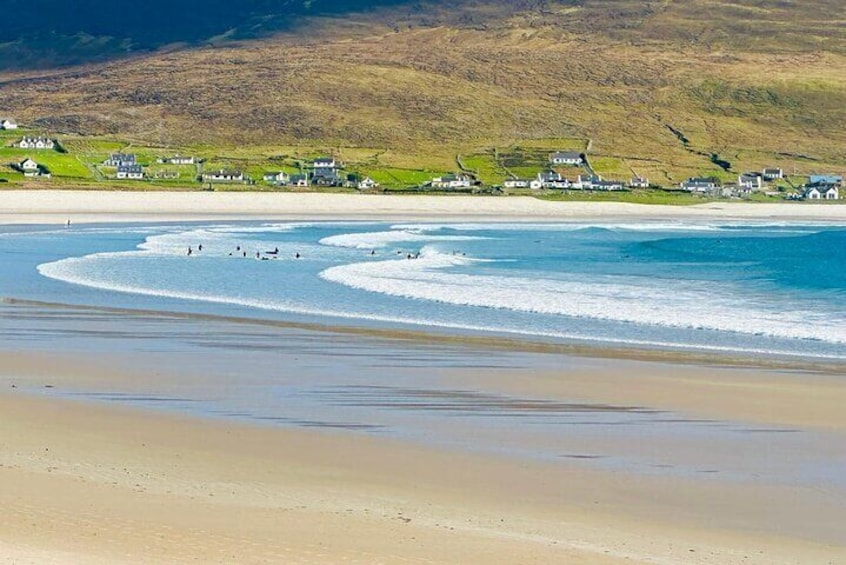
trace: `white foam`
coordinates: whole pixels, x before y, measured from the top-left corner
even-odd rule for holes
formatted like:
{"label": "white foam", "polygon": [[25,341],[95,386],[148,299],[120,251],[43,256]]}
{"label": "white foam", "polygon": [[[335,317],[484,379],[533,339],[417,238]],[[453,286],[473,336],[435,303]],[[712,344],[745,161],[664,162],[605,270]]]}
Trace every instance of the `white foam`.
{"label": "white foam", "polygon": [[432,242],[450,242],[478,240],[483,238],[468,236],[444,236],[427,234],[421,231],[409,230],[393,230],[386,231],[343,234],[322,238],[319,243],[328,246],[361,249],[372,249],[407,243]]}
{"label": "white foam", "polygon": [[449,268],[468,261],[464,258],[445,255],[429,249],[420,259],[356,263],[326,269],[319,275],[326,280],[361,290],[393,296],[455,305],[470,306],[676,328],[713,330],[784,338],[816,340],[835,343],[846,343],[846,324],[821,312],[815,313],[816,319],[810,324],[811,313],[805,311],[767,309],[765,304],[755,304],[748,296],[734,293],[727,284],[715,289],[714,284],[691,281],[674,282],[662,291],[653,281],[644,281],[631,277],[604,276],[591,280],[558,280],[457,273],[447,272]]}
{"label": "white foam", "polygon": [[[800,234],[805,233],[814,233],[819,230],[811,223],[763,223],[759,224],[747,222],[722,222],[718,223],[698,221],[660,222],[640,222],[626,221],[611,223],[572,222],[567,221],[555,223],[473,223],[451,224],[393,224],[390,229],[426,233],[448,230],[460,232],[489,231],[557,231],[562,232],[601,229],[612,231],[659,232],[716,232],[735,231],[740,228],[775,229],[780,233]],[[819,228],[825,227],[829,224],[819,224]]]}

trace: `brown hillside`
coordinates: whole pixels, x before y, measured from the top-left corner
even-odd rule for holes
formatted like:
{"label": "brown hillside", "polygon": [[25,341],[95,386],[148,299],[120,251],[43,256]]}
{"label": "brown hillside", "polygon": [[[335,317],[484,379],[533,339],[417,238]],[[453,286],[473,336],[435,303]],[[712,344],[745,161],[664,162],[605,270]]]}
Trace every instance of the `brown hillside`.
{"label": "brown hillside", "polygon": [[[0,109],[49,131],[115,135],[135,139],[176,144],[303,144],[390,147],[402,152],[445,155],[492,146],[502,147],[544,139],[577,138],[590,142],[590,154],[620,158],[625,166],[664,180],[711,169],[711,153],[740,169],[778,163],[799,169],[846,168],[846,24],[838,1],[673,1],[640,2],[586,0],[579,5],[569,2],[468,3],[456,10],[398,8],[341,20],[311,20],[299,32],[261,41],[165,53],[82,68],[31,75],[7,74],[0,83]],[[687,147],[670,127],[688,139]]]}

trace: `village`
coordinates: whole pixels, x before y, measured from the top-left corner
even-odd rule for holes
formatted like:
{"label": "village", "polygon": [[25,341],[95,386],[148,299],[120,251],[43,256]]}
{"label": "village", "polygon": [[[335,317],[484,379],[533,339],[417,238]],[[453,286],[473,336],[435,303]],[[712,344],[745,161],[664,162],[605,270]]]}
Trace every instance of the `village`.
{"label": "village", "polygon": [[[356,165],[349,166],[334,156],[288,159],[280,168],[259,170],[254,164],[249,171],[235,166],[216,166],[212,159],[177,153],[141,154],[125,149],[108,152],[101,161],[87,161],[74,153],[60,139],[42,134],[32,135],[11,118],[0,118],[0,133],[6,134],[1,151],[19,159],[1,164],[8,168],[10,175],[0,174],[0,182],[15,182],[14,173],[27,180],[86,177],[95,182],[145,182],[167,187],[195,186],[204,190],[233,189],[335,190],[380,191],[404,190],[408,191],[460,193],[574,195],[660,191],[668,195],[679,194],[712,199],[761,199],[772,198],[791,201],[839,201],[844,175],[827,172],[813,172],[802,175],[787,175],[782,168],[765,167],[758,171],[746,171],[729,180],[716,175],[690,177],[677,183],[652,182],[644,176],[634,175],[627,179],[607,178],[597,172],[584,151],[558,150],[549,152],[543,164],[535,162],[533,175],[519,175],[510,171],[495,181],[480,179],[478,173],[455,159],[461,170],[426,176],[423,170],[404,176],[385,174],[377,168],[367,171]],[[532,166],[521,166],[520,173],[531,172]]]}

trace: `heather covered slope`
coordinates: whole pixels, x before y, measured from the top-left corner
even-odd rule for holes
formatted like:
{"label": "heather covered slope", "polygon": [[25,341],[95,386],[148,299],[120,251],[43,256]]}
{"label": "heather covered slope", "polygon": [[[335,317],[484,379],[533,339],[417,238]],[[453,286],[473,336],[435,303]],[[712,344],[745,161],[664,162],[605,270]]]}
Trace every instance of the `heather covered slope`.
{"label": "heather covered slope", "polygon": [[412,162],[517,145],[568,146],[585,149],[608,170],[642,173],[662,182],[693,174],[724,172],[714,161],[727,162],[733,171],[776,164],[798,171],[846,168],[846,25],[835,0],[648,2],[585,0],[581,2],[469,2],[444,5],[404,3],[337,17],[298,18],[296,28],[266,39],[173,50],[68,69],[32,72],[7,71],[0,83],[0,108],[45,131],[109,135],[162,144],[362,146],[405,153]]}

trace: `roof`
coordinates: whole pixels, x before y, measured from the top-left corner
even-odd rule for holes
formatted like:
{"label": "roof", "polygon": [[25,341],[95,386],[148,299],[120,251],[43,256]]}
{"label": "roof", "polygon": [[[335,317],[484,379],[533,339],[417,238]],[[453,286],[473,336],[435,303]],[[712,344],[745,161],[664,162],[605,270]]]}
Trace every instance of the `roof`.
{"label": "roof", "polygon": [[127,173],[141,173],[142,169],[141,165],[123,165],[118,167],[117,171]]}
{"label": "roof", "polygon": [[551,158],[556,159],[554,158],[563,159],[582,159],[582,153],[575,151],[559,151],[551,154]]}
{"label": "roof", "polygon": [[782,169],[778,168],[764,168],[763,173],[764,174],[780,174],[783,172]]}

